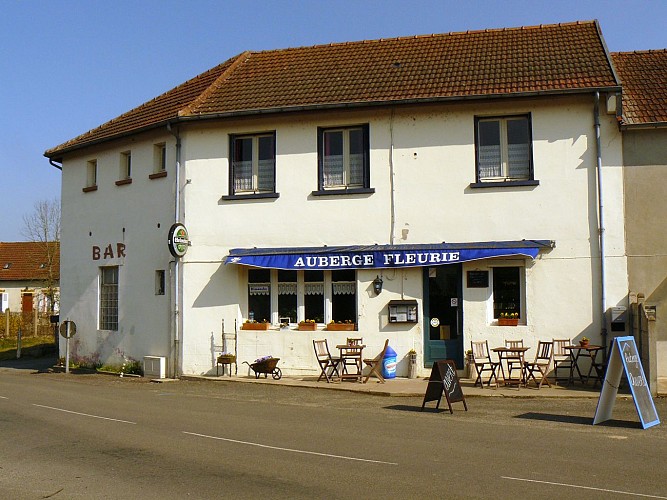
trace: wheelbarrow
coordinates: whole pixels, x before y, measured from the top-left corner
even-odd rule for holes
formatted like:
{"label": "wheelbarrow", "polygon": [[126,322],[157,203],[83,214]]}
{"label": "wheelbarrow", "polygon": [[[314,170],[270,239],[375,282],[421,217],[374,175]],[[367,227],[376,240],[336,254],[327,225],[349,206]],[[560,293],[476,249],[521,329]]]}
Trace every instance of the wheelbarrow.
{"label": "wheelbarrow", "polygon": [[268,358],[261,358],[252,363],[245,362],[243,363],[248,364],[255,374],[255,378],[258,379],[262,373],[266,377],[264,378],[268,378],[268,374],[271,374],[273,379],[278,380],[282,377],[281,369],[277,367],[277,363],[279,362],[280,358],[267,357]]}

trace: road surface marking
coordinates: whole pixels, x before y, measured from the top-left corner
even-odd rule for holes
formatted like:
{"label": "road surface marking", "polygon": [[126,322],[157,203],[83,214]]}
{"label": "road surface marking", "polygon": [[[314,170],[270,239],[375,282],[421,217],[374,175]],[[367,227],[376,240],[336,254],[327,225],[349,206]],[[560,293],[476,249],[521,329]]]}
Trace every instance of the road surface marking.
{"label": "road surface marking", "polygon": [[293,449],[273,446],[250,442],[232,439],[201,434],[183,431],[184,434],[218,440],[258,447],[283,451],[320,456],[334,458],[338,458],[348,460],[358,461],[389,465],[398,465],[397,463],[375,460],[346,456],[336,455],[324,453],[302,450]]}
{"label": "road surface marking", "polygon": [[530,479],[501,476],[502,479],[537,483],[553,485],[581,489],[591,490],[609,493],[613,493],[640,497],[662,499],[667,499],[666,496],[653,495],[616,490],[583,486],[571,484],[537,480]]}
{"label": "road surface marking", "polygon": [[0,399],[9,399],[7,397],[1,396],[0,395]]}
{"label": "road surface marking", "polygon": [[42,405],[36,404],[32,404],[35,406],[48,409],[84,416],[94,418],[113,421],[123,423],[132,424],[136,424],[136,422],[127,421],[123,420],[106,417],[89,414],[77,412],[59,408]]}

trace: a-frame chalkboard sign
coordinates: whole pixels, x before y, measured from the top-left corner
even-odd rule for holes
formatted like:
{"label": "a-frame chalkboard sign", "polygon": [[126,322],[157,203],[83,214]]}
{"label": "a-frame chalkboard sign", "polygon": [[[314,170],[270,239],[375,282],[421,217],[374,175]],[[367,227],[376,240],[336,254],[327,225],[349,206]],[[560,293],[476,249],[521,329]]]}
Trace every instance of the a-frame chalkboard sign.
{"label": "a-frame chalkboard sign", "polygon": [[433,363],[432,369],[421,409],[422,412],[427,401],[437,401],[436,408],[437,410],[444,392],[449,407],[450,413],[453,413],[452,402],[463,402],[465,410],[467,412],[467,406],[456,371],[456,367],[453,360],[441,360]]}
{"label": "a-frame chalkboard sign", "polygon": [[622,374],[626,375],[643,429],[659,424],[660,422],[643,369],[634,337],[628,337],[618,337],[614,339],[605,377],[593,423],[594,425],[610,419]]}

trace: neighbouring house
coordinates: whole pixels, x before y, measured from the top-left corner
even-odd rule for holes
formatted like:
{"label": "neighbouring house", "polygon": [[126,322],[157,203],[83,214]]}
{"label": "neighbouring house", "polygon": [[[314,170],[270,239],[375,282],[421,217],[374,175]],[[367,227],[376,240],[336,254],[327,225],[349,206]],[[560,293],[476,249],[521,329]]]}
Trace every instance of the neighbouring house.
{"label": "neighbouring house", "polygon": [[[584,337],[607,346],[612,307],[629,306],[623,208],[623,149],[617,114],[622,89],[597,21],[352,42],[256,52],[247,51],[102,125],[44,153],[62,172],[62,280],[61,315],[78,323],[72,354],[108,362],[154,356],[167,360],[169,373],[213,374],[223,332],[236,340],[224,347],[236,353],[239,364],[266,355],[278,356],[284,374],[318,374],[312,340],[326,338],[332,348],[350,336],[362,338],[369,358],[381,351],[386,338],[397,354],[399,376],[408,373],[408,351],[416,349],[419,374],[428,374],[433,360],[450,358],[461,368],[471,341],[487,340],[491,348],[519,338],[534,349],[540,339]],[[517,326],[505,326],[508,316]]]}
{"label": "neighbouring house", "polygon": [[623,137],[625,230],[628,274],[633,331],[641,349],[642,359],[653,393],[667,393],[667,321],[664,316],[667,308],[667,199],[665,186],[667,179],[667,49],[646,51],[613,53],[612,57],[623,86],[623,105],[620,125]]}
{"label": "neighbouring house", "polygon": [[38,242],[0,242],[0,306],[3,313],[8,309],[13,313],[32,314],[36,311],[42,313],[51,313],[58,310],[59,284],[59,242],[46,243]]}

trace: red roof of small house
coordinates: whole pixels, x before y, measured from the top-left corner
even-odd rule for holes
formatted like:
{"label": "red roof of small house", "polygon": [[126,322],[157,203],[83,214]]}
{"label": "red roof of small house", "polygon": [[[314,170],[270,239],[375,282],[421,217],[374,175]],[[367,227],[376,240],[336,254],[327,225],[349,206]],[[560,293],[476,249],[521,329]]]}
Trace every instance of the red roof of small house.
{"label": "red roof of small house", "polygon": [[[44,280],[48,275],[48,267],[49,261],[46,243],[38,242],[0,242],[0,281],[33,281]],[[48,242],[49,249],[53,251],[52,255],[53,261],[52,266],[54,279],[59,279],[59,242]]]}
{"label": "red roof of small house", "polygon": [[274,112],[475,98],[583,92],[619,87],[597,21],[582,22],[416,36],[243,53],[124,114],[90,131],[45,152],[45,156],[61,162],[64,153],[87,146],[132,134],[172,122]]}
{"label": "red roof of small house", "polygon": [[622,124],[629,126],[648,126],[660,124],[667,125],[667,49],[656,50],[612,53],[612,58],[623,87],[623,101]]}

